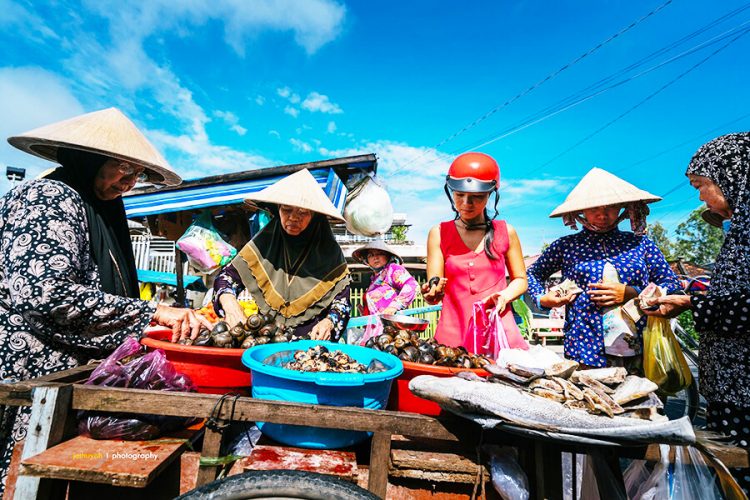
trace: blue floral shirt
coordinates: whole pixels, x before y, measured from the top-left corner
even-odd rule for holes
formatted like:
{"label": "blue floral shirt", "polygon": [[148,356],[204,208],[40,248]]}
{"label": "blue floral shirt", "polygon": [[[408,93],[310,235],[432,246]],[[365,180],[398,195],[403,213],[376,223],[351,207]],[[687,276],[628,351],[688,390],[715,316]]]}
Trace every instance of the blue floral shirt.
{"label": "blue floral shirt", "polygon": [[[561,271],[564,279],[571,279],[583,290],[588,290],[588,284],[601,281],[605,263],[610,262],[619,273],[620,282],[636,289],[639,293],[650,281],[663,287],[670,293],[681,290],[680,282],[653,241],[645,236],[639,236],[616,229],[606,233],[596,233],[585,229],[578,233],[560,238],[550,245],[528,270],[529,292],[539,306],[539,297],[545,294],[544,283],[554,272]],[[566,308],[564,347],[566,358],[591,366],[606,367],[602,319],[603,309],[592,302],[588,294],[584,292]],[[645,325],[645,317],[637,325],[639,335]]]}

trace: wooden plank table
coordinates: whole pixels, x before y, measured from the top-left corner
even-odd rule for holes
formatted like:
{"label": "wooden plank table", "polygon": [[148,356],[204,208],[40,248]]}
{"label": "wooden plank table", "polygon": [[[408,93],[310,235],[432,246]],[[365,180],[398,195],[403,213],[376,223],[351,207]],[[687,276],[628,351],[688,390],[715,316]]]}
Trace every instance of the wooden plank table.
{"label": "wooden plank table", "polygon": [[[54,415],[52,429],[59,425],[63,415],[70,415],[72,411],[83,410],[205,418],[215,416],[224,420],[251,422],[259,421],[337,429],[373,432],[368,473],[368,489],[380,497],[384,497],[388,483],[392,435],[398,435],[451,442],[459,441],[468,446],[476,446],[479,442],[517,445],[521,450],[521,462],[530,477],[533,498],[558,498],[561,493],[561,480],[559,472],[559,452],[587,453],[591,450],[586,446],[548,444],[544,440],[523,438],[498,430],[480,431],[478,427],[459,417],[430,417],[418,414],[392,411],[292,403],[239,397],[234,404],[221,406],[218,415],[214,415],[219,395],[193,393],[183,393],[114,388],[61,383],[59,377],[43,381],[38,386],[34,380],[21,384],[0,385],[0,404],[37,404],[31,414],[45,412],[39,395],[46,390],[66,388],[58,398],[51,414],[48,408],[45,414]],[[733,447],[717,450],[718,457],[729,467],[748,467],[748,457],[746,451]],[[626,454],[631,457],[652,459],[658,455],[656,444],[609,450],[617,454]],[[205,458],[219,455],[220,433],[206,432],[202,454]],[[215,479],[215,468],[199,475],[198,486]],[[57,443],[50,441],[42,448],[43,438],[36,447],[37,453]],[[61,377],[72,377],[70,373]]]}

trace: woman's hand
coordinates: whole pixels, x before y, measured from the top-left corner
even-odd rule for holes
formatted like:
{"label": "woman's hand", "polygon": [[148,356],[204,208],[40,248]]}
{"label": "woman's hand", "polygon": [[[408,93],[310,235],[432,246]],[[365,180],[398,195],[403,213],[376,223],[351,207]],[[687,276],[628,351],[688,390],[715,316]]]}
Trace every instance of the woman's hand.
{"label": "woman's hand", "polygon": [[587,292],[592,302],[601,307],[610,307],[620,305],[637,296],[636,290],[621,283],[588,283],[589,292]]}
{"label": "woman's hand", "polygon": [[242,307],[236,297],[230,293],[224,293],[218,298],[224,312],[225,320],[230,327],[234,327],[238,324],[244,324],[247,318]]}
{"label": "woman's hand", "polygon": [[421,291],[424,298],[429,304],[435,304],[442,300],[444,293],[444,289],[447,282],[447,278],[440,278],[437,284],[432,285],[428,282],[423,284],[421,287]]}
{"label": "woman's hand", "polygon": [[195,339],[203,328],[211,330],[213,326],[206,318],[198,314],[193,309],[171,307],[159,304],[153,317],[153,321],[158,324],[172,328],[172,342],[188,338]]}
{"label": "woman's hand", "polygon": [[650,307],[658,306],[658,309],[642,309],[643,313],[649,316],[664,317],[670,318],[678,316],[681,313],[691,308],[690,295],[668,295],[666,296],[654,298],[649,300],[648,305]]}
{"label": "woman's hand", "polygon": [[325,318],[314,326],[310,333],[311,340],[328,340],[331,338],[331,334],[333,330],[333,321],[329,318]]}
{"label": "woman's hand", "polygon": [[489,309],[493,307],[498,313],[502,313],[507,306],[508,302],[507,298],[500,292],[496,292],[482,299],[484,309]]}
{"label": "woman's hand", "polygon": [[541,306],[550,309],[564,306],[571,303],[575,301],[579,294],[572,294],[562,295],[554,291],[551,291],[546,294],[540,297],[539,301]]}

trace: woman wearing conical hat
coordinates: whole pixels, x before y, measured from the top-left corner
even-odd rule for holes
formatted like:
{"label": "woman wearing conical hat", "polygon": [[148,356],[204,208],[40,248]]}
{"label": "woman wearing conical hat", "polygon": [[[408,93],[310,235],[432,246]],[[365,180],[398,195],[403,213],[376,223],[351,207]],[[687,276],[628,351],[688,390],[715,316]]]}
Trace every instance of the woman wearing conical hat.
{"label": "woman wearing conical hat", "polygon": [[365,295],[365,306],[364,315],[373,314],[382,314],[391,315],[409,307],[417,292],[418,285],[416,281],[402,264],[402,259],[382,240],[374,240],[355,250],[352,254],[353,259],[368,266],[373,272],[370,284]]}
{"label": "woman wearing conical hat", "polygon": [[[528,270],[529,291],[539,306],[547,308],[567,306],[564,343],[565,357],[594,368],[607,366],[607,353],[626,358],[640,353],[640,333],[645,325],[645,319],[641,319],[635,326],[635,332],[625,331],[627,325],[608,312],[633,298],[652,281],[671,292],[680,290],[680,283],[654,242],[645,235],[647,204],[661,199],[640,189],[602,169],[594,168],[586,174],[561,205],[552,212],[550,217],[561,217],[566,225],[574,229],[580,223],[584,228],[578,233],[560,238],[551,244]],[[552,291],[545,293],[544,282],[557,271],[561,271],[564,279],[573,281],[582,292],[568,294]],[[618,224],[629,218],[632,232],[619,230]]]}
{"label": "woman wearing conical hat", "polygon": [[[30,379],[84,364],[93,358],[102,358],[129,336],[141,336],[151,321],[173,327],[175,334],[197,334],[201,326],[211,327],[210,323],[190,310],[155,305],[139,299],[135,264],[121,195],[140,181],[172,185],[180,183],[180,178],[130,120],[119,111],[111,108],[42,127],[8,139],[14,147],[62,165],[48,176],[21,184],[0,199],[0,379],[17,381]],[[3,486],[14,442],[25,437],[30,408],[0,407],[0,448]]]}
{"label": "woman wearing conical hat", "polygon": [[271,212],[272,219],[238,254],[232,262],[223,269],[214,282],[214,308],[233,326],[245,322],[246,317],[236,298],[246,288],[259,306],[260,313],[274,317],[276,333],[286,333],[291,338],[306,338],[338,341],[349,318],[351,308],[349,298],[350,276],[342,250],[334,238],[327,218],[344,221],[340,213],[308,170],[303,169],[248,197],[245,201],[252,206]]}

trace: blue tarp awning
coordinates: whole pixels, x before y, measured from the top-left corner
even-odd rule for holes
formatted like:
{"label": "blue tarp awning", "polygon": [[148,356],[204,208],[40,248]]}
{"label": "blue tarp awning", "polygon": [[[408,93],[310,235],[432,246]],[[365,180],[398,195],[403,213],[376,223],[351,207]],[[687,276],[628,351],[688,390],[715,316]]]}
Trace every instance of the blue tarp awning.
{"label": "blue tarp awning", "polygon": [[[154,283],[163,284],[176,287],[177,283],[176,274],[149,270],[137,269],[137,273],[138,281],[146,283]],[[186,287],[202,279],[200,277],[191,275],[183,275],[183,285]]]}
{"label": "blue tarp awning", "polygon": [[[264,177],[206,185],[202,185],[137,194],[123,197],[127,218],[137,217],[226,205],[242,204],[244,199],[248,194],[262,190],[289,174],[282,174]],[[312,174],[337,208],[343,213],[347,190],[344,184],[332,168],[310,170]]]}

